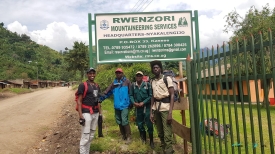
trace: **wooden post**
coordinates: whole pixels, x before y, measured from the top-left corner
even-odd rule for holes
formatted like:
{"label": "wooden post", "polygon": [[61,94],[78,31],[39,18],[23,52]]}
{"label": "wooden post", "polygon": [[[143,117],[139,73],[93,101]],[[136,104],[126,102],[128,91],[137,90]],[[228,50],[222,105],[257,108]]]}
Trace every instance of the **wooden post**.
{"label": "wooden post", "polygon": [[[181,110],[182,120],[182,125],[186,126],[186,121],[185,110]],[[179,61],[179,75],[180,79],[183,78],[183,72],[182,65],[182,61]],[[180,93],[180,97],[184,97],[184,88],[183,83],[184,85],[183,81],[181,81],[179,82],[181,91]],[[188,149],[187,142],[184,138],[183,140],[184,148],[184,154],[188,154]]]}

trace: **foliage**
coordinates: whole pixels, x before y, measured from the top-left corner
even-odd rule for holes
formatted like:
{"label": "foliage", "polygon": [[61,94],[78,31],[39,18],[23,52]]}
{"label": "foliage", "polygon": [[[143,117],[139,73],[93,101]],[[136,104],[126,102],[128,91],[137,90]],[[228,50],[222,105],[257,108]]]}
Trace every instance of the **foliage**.
{"label": "foliage", "polygon": [[[226,20],[227,24],[224,30],[226,32],[232,31],[234,35],[230,38],[230,44],[232,49],[243,48],[246,41],[248,50],[247,55],[243,52],[233,56],[232,59],[231,68],[234,68],[232,73],[237,75],[240,70],[240,75],[245,75],[247,70],[250,75],[253,74],[253,69],[257,69],[257,74],[263,74],[262,62],[261,59],[263,59],[264,66],[266,70],[265,74],[266,73],[270,75],[272,66],[271,67],[270,53],[270,49],[265,47],[261,54],[261,50],[259,48],[255,50],[255,59],[252,58],[252,52],[250,51],[251,39],[254,39],[255,44],[259,44],[261,40],[259,33],[263,34],[262,35],[262,41],[264,42],[269,40],[268,35],[268,30],[269,28],[273,30],[273,39],[275,35],[275,7],[272,9],[269,8],[269,4],[267,4],[261,10],[257,10],[253,5],[246,14],[243,19],[240,14],[235,10],[231,12],[226,16]],[[253,68],[253,62],[257,63],[256,64],[256,68]],[[248,64],[248,68],[244,66],[246,61]],[[230,58],[227,56],[227,62],[230,62]],[[267,80],[269,90],[270,80]],[[249,38],[247,40],[242,38]],[[263,57],[260,55],[263,54]],[[249,36],[253,36],[252,38]]]}
{"label": "foliage", "polygon": [[37,71],[38,73],[38,79],[43,80],[63,80],[68,81],[74,78],[74,76],[65,70],[66,63],[64,60],[63,55],[48,47],[44,45],[40,45],[30,39],[30,37],[25,34],[20,35],[15,32],[14,33],[8,30],[4,27],[4,23],[0,23],[0,66],[1,64],[0,71],[0,79],[5,80],[16,79],[20,78],[25,79],[37,79]]}
{"label": "foliage", "polygon": [[[269,29],[267,28],[275,29],[275,7],[272,9],[269,8],[269,4],[267,4],[262,8],[261,12],[253,6],[252,6],[246,14],[244,18],[242,18],[240,14],[236,12],[236,10],[233,11],[227,14],[226,19],[227,25],[225,25],[224,33],[225,32],[227,32],[232,31],[234,35],[231,38],[231,40],[236,40],[236,38],[241,38],[249,36],[252,34],[256,34],[261,31],[266,31]],[[264,39],[267,40],[267,32],[263,33]],[[275,34],[274,31],[273,34]]]}
{"label": "foliage", "polygon": [[[133,121],[129,121],[131,129],[131,136],[132,142],[128,145],[125,144],[125,141],[122,140],[118,126],[114,118],[114,111],[113,100],[111,99],[107,99],[102,103],[103,117],[103,133],[104,137],[102,138],[98,138],[96,133],[95,137],[96,137],[93,141],[91,145],[91,149],[90,149],[92,153],[96,151],[99,152],[106,153],[110,152],[117,153],[133,153],[144,154],[151,153],[154,151],[150,148],[149,144],[149,140],[147,137],[147,141],[146,144],[143,144],[140,139],[140,135],[137,127],[135,122]],[[162,152],[159,139],[157,136],[157,131],[155,126],[154,128],[154,134],[153,132],[154,138],[155,147],[154,152],[158,153]],[[177,148],[174,149],[176,154],[178,154],[182,153],[182,140],[180,137],[176,136],[178,143],[174,143]],[[180,111],[173,111],[173,118],[177,121],[181,123],[182,117],[181,119]],[[186,112],[187,120],[187,126],[190,127],[189,121],[189,115],[187,110]]]}
{"label": "foliage", "polygon": [[153,73],[152,75],[150,65],[149,63],[134,63],[127,67],[124,66],[126,65],[118,65],[120,64],[115,65],[111,64],[99,65],[97,71],[96,82],[100,84],[102,90],[104,90],[112,83],[115,78],[115,71],[118,67],[122,68],[127,79],[128,78],[131,82],[135,81],[135,73],[138,71],[142,71],[144,74],[145,75],[152,77],[153,77]]}
{"label": "foliage", "polygon": [[[79,71],[81,75],[81,81],[83,80],[85,72],[88,68],[89,57],[88,52],[88,46],[85,45],[85,43],[76,41],[75,43],[74,41],[73,49],[68,52],[65,57],[65,59],[68,63],[67,67],[67,71],[75,72],[74,73],[75,75],[77,71]],[[68,51],[67,47],[66,48]]]}
{"label": "foliage", "polygon": [[22,88],[3,88],[5,89],[1,89],[0,92],[10,92],[18,94],[20,94],[32,92],[30,89]]}
{"label": "foliage", "polygon": [[[240,67],[241,75],[245,75],[246,70],[245,63],[247,60],[249,66],[248,71],[249,75],[253,73],[253,67],[252,69],[253,63],[252,54],[250,50],[251,38],[250,36],[253,35],[253,37],[255,44],[260,43],[259,32],[262,32],[263,42],[268,41],[268,30],[270,27],[273,31],[273,38],[275,35],[275,6],[273,10],[269,8],[269,4],[266,4],[261,11],[252,6],[249,10],[243,19],[240,14],[238,14],[235,10],[231,12],[226,16],[226,20],[227,24],[224,30],[226,32],[233,31],[233,35],[230,40],[232,49],[236,49],[237,47],[242,48],[244,45],[244,41],[246,42],[248,51],[247,53],[247,57],[246,59],[244,53],[241,53],[233,57],[234,68]],[[263,53],[264,55],[264,60],[267,72],[265,73],[271,73],[271,65],[269,53],[269,49],[265,48]],[[256,49],[255,59],[257,67],[256,69],[258,74],[262,74],[262,71],[260,59],[261,59],[259,49]],[[240,64],[236,62],[239,57]],[[234,74],[237,74],[237,69],[235,69]],[[242,38],[248,38],[247,40]],[[227,61],[230,61],[229,57]]]}

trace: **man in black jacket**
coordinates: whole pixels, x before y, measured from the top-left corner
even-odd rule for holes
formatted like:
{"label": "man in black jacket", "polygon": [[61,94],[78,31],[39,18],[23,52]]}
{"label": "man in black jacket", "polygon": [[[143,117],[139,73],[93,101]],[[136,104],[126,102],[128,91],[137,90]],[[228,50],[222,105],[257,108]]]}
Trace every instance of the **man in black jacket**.
{"label": "man in black jacket", "polygon": [[[87,75],[88,79],[85,83],[81,83],[78,88],[78,105],[79,121],[82,126],[81,129],[80,150],[80,154],[89,154],[90,150],[91,141],[93,140],[98,122],[99,114],[99,107],[98,109],[99,101],[98,103],[100,90],[99,86],[94,82],[94,81],[96,74],[96,70],[93,68],[89,68],[91,69],[87,70]],[[87,85],[87,89],[85,92],[85,85]],[[86,91],[86,96],[85,94]]]}

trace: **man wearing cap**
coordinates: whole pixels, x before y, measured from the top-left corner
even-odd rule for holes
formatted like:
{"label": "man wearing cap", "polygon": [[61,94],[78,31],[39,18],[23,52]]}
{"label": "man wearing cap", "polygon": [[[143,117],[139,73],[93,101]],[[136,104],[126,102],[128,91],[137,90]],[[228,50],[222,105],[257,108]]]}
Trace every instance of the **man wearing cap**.
{"label": "man wearing cap", "polygon": [[131,129],[129,124],[128,117],[129,110],[128,110],[130,103],[130,99],[129,95],[131,86],[131,82],[123,75],[123,71],[121,68],[117,68],[115,72],[116,76],[115,80],[114,80],[104,92],[105,96],[102,99],[102,101],[111,96],[112,95],[114,95],[114,100],[115,116],[116,122],[119,126],[122,137],[123,135],[123,140],[126,140],[126,142],[128,145],[131,141]]}
{"label": "man wearing cap", "polygon": [[158,134],[159,139],[160,138],[161,142],[161,146],[164,152],[164,153],[169,154],[174,153],[174,151],[172,145],[172,124],[171,126],[172,120],[172,111],[174,104],[174,91],[172,79],[169,77],[167,77],[167,87],[164,81],[164,75],[161,73],[163,72],[162,65],[160,61],[153,61],[150,63],[152,72],[155,76],[152,80],[151,84],[152,84],[153,97],[151,99],[151,111],[150,116],[152,123],[156,123]]}
{"label": "man wearing cap", "polygon": [[154,148],[153,135],[153,125],[151,121],[150,120],[150,115],[151,101],[152,93],[151,84],[142,80],[143,76],[143,72],[139,71],[136,74],[136,82],[132,83],[132,85],[130,93],[130,97],[131,103],[135,106],[136,110],[136,123],[137,123],[140,134],[140,136],[143,142],[146,142],[146,131],[144,127],[144,124],[146,124],[148,130],[147,131],[149,135],[150,141],[150,145],[152,149]]}
{"label": "man wearing cap", "polygon": [[80,154],[89,154],[90,150],[91,141],[93,140],[96,129],[98,123],[99,111],[98,107],[99,101],[98,103],[99,97],[100,89],[99,87],[94,81],[96,74],[96,70],[93,68],[91,68],[87,70],[87,77],[88,79],[85,84],[87,83],[87,89],[85,97],[83,99],[83,95],[85,91],[85,87],[84,83],[81,83],[78,87],[78,102],[77,100],[78,105],[79,121],[80,125],[82,125],[81,129],[80,150]]}

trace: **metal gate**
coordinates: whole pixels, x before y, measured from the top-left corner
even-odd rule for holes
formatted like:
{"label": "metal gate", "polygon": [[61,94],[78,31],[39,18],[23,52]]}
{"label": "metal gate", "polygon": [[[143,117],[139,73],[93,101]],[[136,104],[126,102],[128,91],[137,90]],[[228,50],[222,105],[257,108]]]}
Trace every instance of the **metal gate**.
{"label": "metal gate", "polygon": [[230,42],[219,47],[203,50],[193,56],[194,60],[187,60],[188,96],[189,94],[192,144],[192,153],[239,153],[254,154],[263,153],[274,154],[274,149],[275,111],[275,102],[274,98],[275,94],[275,82],[272,80],[275,79],[275,43],[273,40],[271,29],[269,31],[255,35],[251,35],[249,38]]}

